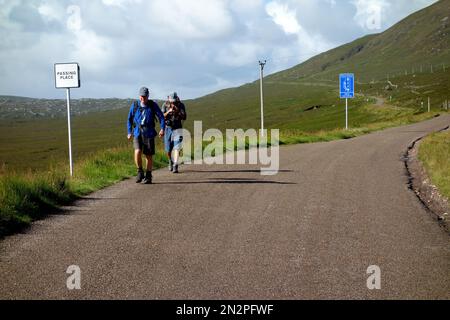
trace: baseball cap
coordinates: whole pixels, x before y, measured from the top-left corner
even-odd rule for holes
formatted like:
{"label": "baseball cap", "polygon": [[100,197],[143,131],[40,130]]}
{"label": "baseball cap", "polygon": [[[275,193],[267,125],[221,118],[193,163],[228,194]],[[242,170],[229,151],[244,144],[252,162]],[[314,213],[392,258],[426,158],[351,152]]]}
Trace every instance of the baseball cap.
{"label": "baseball cap", "polygon": [[145,87],[142,87],[139,91],[139,96],[146,97],[150,96],[149,95],[149,89]]}

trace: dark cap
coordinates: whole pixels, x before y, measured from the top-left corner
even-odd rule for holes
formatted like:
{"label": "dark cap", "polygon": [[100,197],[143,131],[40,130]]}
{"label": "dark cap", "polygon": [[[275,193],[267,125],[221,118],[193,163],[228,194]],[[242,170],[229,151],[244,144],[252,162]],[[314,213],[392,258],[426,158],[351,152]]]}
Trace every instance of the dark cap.
{"label": "dark cap", "polygon": [[149,95],[149,89],[145,87],[142,87],[139,91],[139,96],[146,97],[150,96]]}

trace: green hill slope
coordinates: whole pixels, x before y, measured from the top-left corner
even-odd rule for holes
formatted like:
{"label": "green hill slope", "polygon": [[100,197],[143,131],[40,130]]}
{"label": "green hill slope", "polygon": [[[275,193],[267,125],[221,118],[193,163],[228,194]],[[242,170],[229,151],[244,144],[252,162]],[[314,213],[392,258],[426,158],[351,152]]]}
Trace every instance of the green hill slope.
{"label": "green hill slope", "polygon": [[[342,127],[343,114],[342,103],[338,98],[338,73],[349,72],[355,73],[358,83],[357,90],[360,94],[351,105],[359,107],[366,104],[368,98],[374,96],[385,96],[394,105],[413,108],[421,108],[421,101],[431,96],[434,108],[438,108],[446,98],[449,91],[450,75],[448,71],[450,67],[450,0],[441,0],[433,5],[411,15],[381,34],[370,35],[324,53],[290,69],[265,77],[265,102],[266,122],[269,127],[295,128],[307,131]],[[228,126],[259,127],[259,81],[237,88],[227,89],[189,102],[194,118],[204,119],[207,125],[223,128]],[[364,115],[354,110],[353,121],[353,126],[364,125]],[[388,78],[395,87],[385,90]],[[305,112],[305,110],[318,106],[314,112]],[[367,121],[372,121],[372,117],[368,116]]]}
{"label": "green hill slope", "polygon": [[411,71],[411,66],[417,66],[415,71],[419,72],[422,65],[422,71],[430,71],[430,65],[439,66],[446,62],[450,63],[450,49],[449,45],[450,35],[450,0],[441,0],[433,5],[409,16],[381,34],[370,35],[343,46],[321,54],[300,65],[272,76],[271,79],[281,80],[303,78],[334,80],[336,74],[350,70],[358,74],[359,80],[363,82],[384,78],[388,74],[393,75],[401,73],[405,70]]}

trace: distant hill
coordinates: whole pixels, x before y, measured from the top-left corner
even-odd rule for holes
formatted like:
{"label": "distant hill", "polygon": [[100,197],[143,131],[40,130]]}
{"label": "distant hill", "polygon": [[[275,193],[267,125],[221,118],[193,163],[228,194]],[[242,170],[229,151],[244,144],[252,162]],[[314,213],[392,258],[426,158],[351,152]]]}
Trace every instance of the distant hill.
{"label": "distant hill", "polygon": [[450,64],[450,0],[442,0],[409,16],[381,34],[369,35],[345,45],[321,54],[303,63],[288,70],[272,75],[270,80],[303,78],[334,79],[336,74],[350,70],[358,74],[360,81],[369,81],[386,77],[386,75],[398,73],[404,70],[411,71],[410,66],[417,66],[430,71],[431,64],[437,67],[443,63]]}
{"label": "distant hill", "polygon": [[[57,118],[65,116],[67,112],[66,100],[60,99],[39,99],[11,96],[0,96],[0,119],[27,119],[50,118]],[[132,99],[73,99],[71,102],[71,114],[77,116],[94,112],[99,112],[115,110],[128,107],[131,103]]]}

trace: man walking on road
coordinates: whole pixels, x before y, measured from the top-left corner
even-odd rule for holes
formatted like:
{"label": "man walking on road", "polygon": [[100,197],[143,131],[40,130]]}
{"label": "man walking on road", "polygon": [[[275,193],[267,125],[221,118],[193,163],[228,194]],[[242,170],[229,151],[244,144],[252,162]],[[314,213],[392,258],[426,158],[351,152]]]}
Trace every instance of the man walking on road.
{"label": "man walking on road", "polygon": [[[165,123],[164,116],[156,103],[149,99],[149,92],[148,88],[144,87],[139,90],[139,101],[135,101],[131,106],[128,116],[127,124],[128,134],[128,140],[133,142],[135,152],[134,156],[136,165],[138,169],[136,183],[144,182],[146,184],[152,184],[153,155],[155,155],[155,138],[157,135],[155,128],[155,117],[159,118],[160,125],[161,129],[159,133],[160,138],[164,137]],[[144,174],[142,163],[142,153],[146,156],[147,162],[146,173]]]}
{"label": "man walking on road", "polygon": [[179,162],[180,152],[182,148],[183,137],[182,132],[182,121],[187,119],[186,109],[184,104],[180,100],[177,93],[173,93],[168,97],[168,101],[163,105],[163,109],[164,117],[166,121],[165,138],[165,150],[167,153],[170,163],[169,167],[170,171],[174,173],[178,173],[180,171],[178,170]]}

